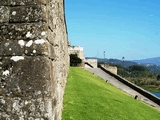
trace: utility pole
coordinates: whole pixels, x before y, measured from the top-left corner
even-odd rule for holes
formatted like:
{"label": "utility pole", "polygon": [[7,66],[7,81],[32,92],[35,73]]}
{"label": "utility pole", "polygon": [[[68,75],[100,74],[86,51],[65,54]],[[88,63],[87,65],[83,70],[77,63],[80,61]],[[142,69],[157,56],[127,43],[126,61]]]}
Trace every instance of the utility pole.
{"label": "utility pole", "polygon": [[104,52],[104,68],[105,66],[105,50]]}
{"label": "utility pole", "polygon": [[[123,71],[124,69],[124,59],[126,58],[122,57],[123,67]],[[123,73],[124,74],[122,70],[122,77],[124,76]]]}

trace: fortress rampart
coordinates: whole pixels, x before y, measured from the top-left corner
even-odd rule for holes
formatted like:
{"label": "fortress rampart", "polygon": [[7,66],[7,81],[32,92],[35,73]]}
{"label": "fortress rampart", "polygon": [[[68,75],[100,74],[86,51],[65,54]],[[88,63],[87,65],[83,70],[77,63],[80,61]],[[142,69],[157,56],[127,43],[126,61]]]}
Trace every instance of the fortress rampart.
{"label": "fortress rampart", "polygon": [[78,57],[84,61],[85,59],[85,57],[83,47],[77,46],[70,46],[70,54],[77,54]]}
{"label": "fortress rampart", "polygon": [[100,64],[105,67],[105,69],[117,75],[117,67],[113,66],[115,67],[111,66],[107,65],[109,64]]}
{"label": "fortress rampart", "polygon": [[[97,68],[98,64],[97,59],[86,59],[85,62],[89,63],[93,68]],[[90,67],[90,65],[89,67],[86,63],[85,66],[86,68]]]}
{"label": "fortress rampart", "polygon": [[65,20],[64,7],[64,0],[1,0],[0,3],[0,120],[61,120],[61,115],[62,105],[64,90],[66,83],[66,78],[68,74],[69,63],[68,44],[67,32]]}

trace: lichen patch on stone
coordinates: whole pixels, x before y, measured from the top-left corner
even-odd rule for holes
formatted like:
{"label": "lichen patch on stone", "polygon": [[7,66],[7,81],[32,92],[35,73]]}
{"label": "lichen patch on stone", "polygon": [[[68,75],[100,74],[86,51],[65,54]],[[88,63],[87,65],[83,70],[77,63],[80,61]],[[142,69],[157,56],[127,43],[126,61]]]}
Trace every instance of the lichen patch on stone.
{"label": "lichen patch on stone", "polygon": [[24,40],[19,40],[18,43],[22,48],[25,44]]}
{"label": "lichen patch on stone", "polygon": [[35,40],[35,44],[41,44],[45,43],[45,40],[43,39],[37,39],[39,40]]}
{"label": "lichen patch on stone", "polygon": [[33,43],[33,40],[30,40],[26,45],[26,47],[30,47]]}
{"label": "lichen patch on stone", "polygon": [[0,103],[5,104],[5,100],[1,99],[0,98]]}
{"label": "lichen patch on stone", "polygon": [[10,58],[12,60],[16,62],[20,60],[24,60],[24,57],[22,56],[14,56]]}
{"label": "lichen patch on stone", "polygon": [[8,41],[7,43],[4,44],[6,48],[7,47],[9,46],[9,45]]}
{"label": "lichen patch on stone", "polygon": [[12,15],[16,15],[16,11],[14,11],[13,10]]}
{"label": "lichen patch on stone", "polygon": [[33,53],[36,53],[36,50],[33,50]]}
{"label": "lichen patch on stone", "polygon": [[46,35],[45,31],[42,31],[41,35],[43,36]]}
{"label": "lichen patch on stone", "polygon": [[33,35],[29,32],[31,31],[27,32],[26,37],[28,38],[32,36]]}
{"label": "lichen patch on stone", "polygon": [[10,75],[9,74],[9,70],[5,70],[5,72],[4,70],[2,74],[6,76]]}

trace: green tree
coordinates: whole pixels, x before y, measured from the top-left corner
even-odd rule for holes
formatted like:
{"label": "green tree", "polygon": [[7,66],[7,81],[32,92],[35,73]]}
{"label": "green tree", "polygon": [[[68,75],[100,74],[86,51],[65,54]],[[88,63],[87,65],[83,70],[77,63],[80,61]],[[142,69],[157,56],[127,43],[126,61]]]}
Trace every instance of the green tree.
{"label": "green tree", "polygon": [[157,75],[157,80],[160,80],[160,74]]}
{"label": "green tree", "polygon": [[129,67],[129,70],[132,71],[143,71],[143,72],[148,70],[143,66],[137,65],[133,65]]}
{"label": "green tree", "polygon": [[70,66],[77,66],[82,63],[82,60],[76,55],[78,54],[70,54]]}

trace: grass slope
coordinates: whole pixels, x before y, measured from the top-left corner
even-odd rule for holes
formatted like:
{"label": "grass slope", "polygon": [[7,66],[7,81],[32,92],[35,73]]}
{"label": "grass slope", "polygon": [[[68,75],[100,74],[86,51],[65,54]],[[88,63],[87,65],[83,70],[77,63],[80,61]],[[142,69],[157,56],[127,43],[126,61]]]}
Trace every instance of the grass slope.
{"label": "grass slope", "polygon": [[62,120],[160,120],[160,112],[157,110],[141,102],[136,100],[125,93],[121,91],[115,87],[104,81],[98,77],[81,68],[77,68],[71,67],[70,69],[70,73],[68,77],[66,89],[64,97],[64,108],[62,116]]}

